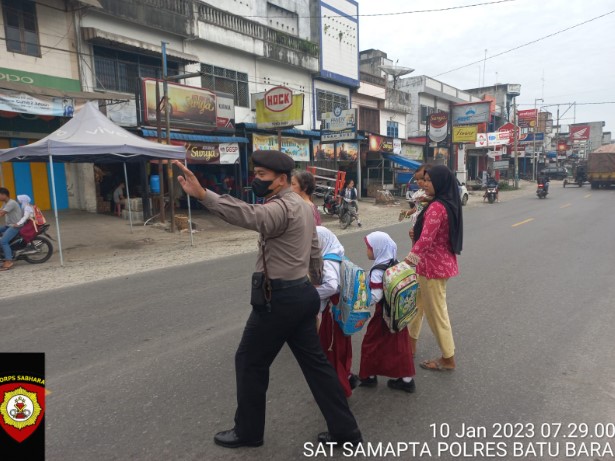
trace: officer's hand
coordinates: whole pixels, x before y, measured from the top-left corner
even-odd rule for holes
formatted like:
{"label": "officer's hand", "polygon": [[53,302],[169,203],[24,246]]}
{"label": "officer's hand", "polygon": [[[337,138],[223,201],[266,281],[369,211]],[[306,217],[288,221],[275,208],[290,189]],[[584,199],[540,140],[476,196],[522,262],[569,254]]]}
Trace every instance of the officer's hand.
{"label": "officer's hand", "polygon": [[173,161],[173,163],[176,166],[181,170],[184,176],[178,176],[178,181],[182,187],[185,192],[189,195],[194,197],[202,201],[205,197],[206,191],[200,184],[194,174],[179,161],[177,160]]}

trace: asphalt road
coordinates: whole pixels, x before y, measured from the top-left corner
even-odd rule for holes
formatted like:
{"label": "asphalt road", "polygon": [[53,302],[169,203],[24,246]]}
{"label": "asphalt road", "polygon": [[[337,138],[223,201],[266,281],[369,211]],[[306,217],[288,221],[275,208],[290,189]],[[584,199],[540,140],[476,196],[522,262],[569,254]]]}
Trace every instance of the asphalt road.
{"label": "asphalt road", "polygon": [[[388,390],[382,381],[377,389],[357,389],[349,401],[368,442],[417,442],[416,449],[430,449],[420,459],[436,459],[440,446],[440,459],[459,459],[456,450],[466,448],[466,459],[563,459],[565,444],[600,443],[600,424],[615,424],[615,362],[612,343],[615,320],[615,238],[615,191],[553,187],[546,201],[531,196],[466,210],[464,250],[460,259],[461,275],[449,282],[449,306],[457,348],[458,369],[451,373],[434,373],[417,368],[417,392],[411,395]],[[248,287],[254,253],[90,284],[0,301],[0,351],[46,351],[48,389],[46,421],[47,459],[52,460],[291,460],[314,454],[303,446],[326,427],[289,348],[284,348],[271,369],[265,446],[255,449],[226,450],[213,445],[214,432],[232,427],[235,406],[234,355],[248,312]],[[348,257],[368,268],[363,240],[364,232],[342,238]],[[438,350],[430,330],[425,324],[416,361],[437,356]],[[409,250],[405,223],[385,228],[398,243],[400,257]],[[465,424],[469,429],[485,426],[485,435],[477,438],[455,436]],[[560,450],[556,457],[537,451],[544,440]],[[499,443],[491,454],[474,451],[487,443]],[[524,450],[535,449],[526,456],[513,456],[515,441]],[[361,336],[353,337],[357,370]],[[593,455],[567,459],[612,459]],[[335,457],[342,459],[349,453],[339,451]]]}

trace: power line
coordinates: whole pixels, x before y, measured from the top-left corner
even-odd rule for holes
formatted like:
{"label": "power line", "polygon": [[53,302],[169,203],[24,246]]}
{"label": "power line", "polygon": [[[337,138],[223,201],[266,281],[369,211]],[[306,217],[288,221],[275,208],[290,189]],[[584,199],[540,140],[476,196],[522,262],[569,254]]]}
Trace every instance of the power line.
{"label": "power line", "polygon": [[[495,1],[465,5],[443,8],[419,10],[414,10],[397,12],[377,13],[371,13],[352,15],[331,15],[329,14],[321,16],[296,16],[293,18],[308,18],[312,19],[317,18],[326,18],[345,17],[349,16],[354,17],[368,17],[391,16],[426,13],[440,12],[486,6],[517,1],[515,0],[497,0]],[[289,19],[289,16],[276,16],[254,15],[246,15],[245,18],[255,18],[278,19]]]}
{"label": "power line", "polygon": [[488,57],[448,71],[436,75],[433,77],[438,77],[444,75],[478,64],[479,64],[485,60],[490,60],[496,57],[498,57],[511,52],[530,45],[537,43],[546,39],[552,37],[581,26],[614,13],[615,13],[615,9],[611,11],[606,13],[574,25],[558,31],[539,38],[496,54]]}
{"label": "power line", "polygon": [[[549,107],[561,105],[565,105],[574,104],[578,106],[587,105],[598,105],[611,104],[615,104],[615,101],[604,101],[602,102],[592,102],[578,103],[574,102],[558,103],[551,103],[547,105],[542,105],[539,107]],[[534,106],[534,104],[532,103],[521,103],[516,105],[520,106]]]}

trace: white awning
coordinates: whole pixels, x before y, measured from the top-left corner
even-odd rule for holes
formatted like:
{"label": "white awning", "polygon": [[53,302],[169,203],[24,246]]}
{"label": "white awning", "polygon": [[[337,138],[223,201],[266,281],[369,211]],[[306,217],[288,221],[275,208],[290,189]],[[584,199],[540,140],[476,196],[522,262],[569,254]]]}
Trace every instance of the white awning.
{"label": "white awning", "polygon": [[[88,27],[83,27],[81,30],[84,39],[95,43],[107,43],[120,44],[127,48],[137,51],[145,51],[159,55],[163,53],[160,45],[153,44],[132,38],[127,37],[96,28]],[[175,50],[167,47],[166,51],[168,56],[173,57],[180,61],[190,63],[196,63],[200,62],[199,58],[195,55],[190,54]]]}

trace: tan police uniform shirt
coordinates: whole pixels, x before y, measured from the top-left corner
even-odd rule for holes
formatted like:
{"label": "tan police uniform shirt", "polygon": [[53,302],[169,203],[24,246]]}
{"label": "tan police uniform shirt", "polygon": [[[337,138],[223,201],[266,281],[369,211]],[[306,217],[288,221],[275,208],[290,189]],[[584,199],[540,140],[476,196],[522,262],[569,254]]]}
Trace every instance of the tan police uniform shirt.
{"label": "tan police uniform shirt", "polygon": [[[270,279],[294,280],[309,275],[312,280],[320,280],[321,260],[320,249],[311,206],[288,187],[264,204],[251,205],[228,195],[219,195],[207,189],[206,198],[201,203],[213,213],[228,223],[256,231],[263,235],[265,239],[271,239],[266,242],[267,271]],[[255,272],[263,272],[263,251],[259,251]],[[288,209],[288,218],[286,208],[278,201],[284,201]]]}

